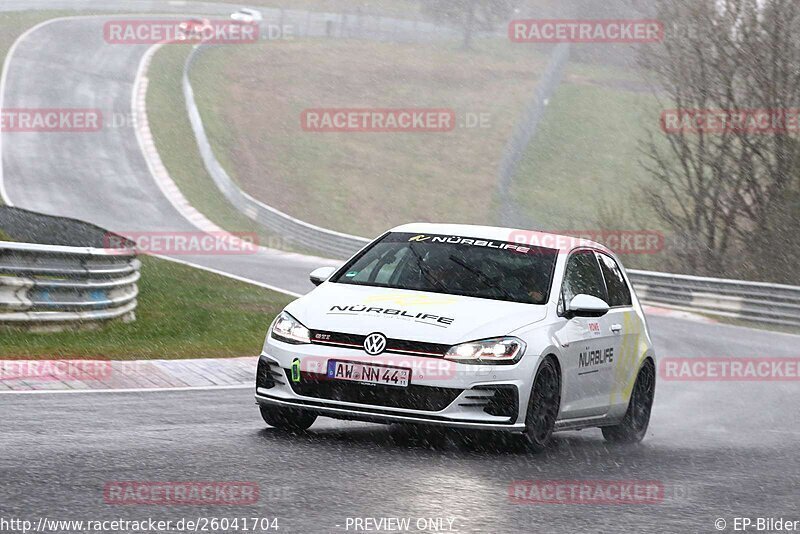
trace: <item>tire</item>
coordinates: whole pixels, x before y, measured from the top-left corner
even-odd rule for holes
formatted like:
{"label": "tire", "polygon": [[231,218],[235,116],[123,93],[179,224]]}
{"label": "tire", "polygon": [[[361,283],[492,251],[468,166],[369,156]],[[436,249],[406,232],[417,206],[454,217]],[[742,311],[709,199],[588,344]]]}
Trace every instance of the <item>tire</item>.
{"label": "tire", "polygon": [[524,436],[528,446],[533,452],[540,452],[546,449],[549,444],[560,408],[561,380],[556,364],[552,358],[548,357],[540,365],[535,377],[526,413]]}
{"label": "tire", "polygon": [[607,441],[617,443],[640,443],[645,436],[649,423],[654,396],[656,373],[652,360],[648,359],[642,366],[637,376],[626,413],[620,424],[614,426],[602,427],[603,436]]}
{"label": "tire", "polygon": [[271,405],[260,405],[261,416],[266,423],[271,426],[282,430],[291,431],[302,431],[306,430],[313,425],[317,418],[317,414],[301,410],[287,408]]}

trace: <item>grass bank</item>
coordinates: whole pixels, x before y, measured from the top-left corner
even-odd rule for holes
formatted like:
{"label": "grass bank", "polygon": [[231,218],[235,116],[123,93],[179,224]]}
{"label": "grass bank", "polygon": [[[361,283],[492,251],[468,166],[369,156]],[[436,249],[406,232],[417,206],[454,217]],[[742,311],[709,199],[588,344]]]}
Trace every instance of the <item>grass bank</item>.
{"label": "grass bank", "polygon": [[[494,223],[496,170],[509,135],[532,93],[547,57],[499,43],[483,43],[473,51],[463,51],[457,43],[405,44],[341,40],[307,39],[237,47],[218,47],[205,51],[192,70],[192,81],[207,131],[220,161],[236,181],[252,195],[292,215],[315,224],[358,235],[376,235],[391,226],[414,220]],[[300,115],[307,108],[445,108],[454,110],[456,128],[450,132],[326,133],[303,131]]]}
{"label": "grass bank", "polygon": [[293,298],[279,293],[179,264],[150,257],[141,257],[143,263],[136,322],[130,323],[111,323],[99,331],[71,331],[47,334],[36,334],[10,329],[1,330],[0,359],[65,359],[69,358],[163,359],[248,356],[259,354],[268,327],[273,318]]}

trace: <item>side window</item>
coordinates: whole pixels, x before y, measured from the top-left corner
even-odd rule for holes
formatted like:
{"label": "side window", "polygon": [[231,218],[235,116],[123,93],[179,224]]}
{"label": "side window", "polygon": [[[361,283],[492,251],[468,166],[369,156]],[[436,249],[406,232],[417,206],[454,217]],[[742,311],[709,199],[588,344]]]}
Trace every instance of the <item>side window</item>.
{"label": "side window", "polygon": [[390,282],[390,278],[394,275],[397,267],[404,255],[403,251],[399,251],[392,248],[386,250],[360,270],[351,270],[343,276],[349,280],[365,283],[370,282],[381,284],[386,284]]}
{"label": "side window", "polygon": [[382,258],[383,264],[375,275],[374,283],[388,284],[392,281],[391,279],[396,273],[397,268],[401,260],[407,255],[404,249],[395,253],[393,258],[387,257]]}
{"label": "side window", "polygon": [[577,294],[585,294],[597,297],[606,301],[607,297],[603,279],[598,262],[593,251],[585,250],[574,253],[568,260],[562,292],[565,305],[569,303]]}
{"label": "side window", "polygon": [[620,268],[613,258],[601,253],[597,253],[603,275],[605,279],[609,297],[609,304],[611,307],[622,306],[630,306],[632,303],[630,291],[623,276]]}

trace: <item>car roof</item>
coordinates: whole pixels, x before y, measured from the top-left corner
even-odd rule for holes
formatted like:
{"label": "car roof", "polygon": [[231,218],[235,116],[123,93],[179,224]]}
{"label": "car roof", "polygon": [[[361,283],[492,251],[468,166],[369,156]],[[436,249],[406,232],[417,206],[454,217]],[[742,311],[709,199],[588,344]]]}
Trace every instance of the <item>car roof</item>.
{"label": "car roof", "polygon": [[392,228],[390,232],[396,232],[422,234],[433,234],[511,242],[560,250],[565,252],[582,247],[594,248],[613,255],[609,249],[601,244],[590,240],[572,236],[535,230],[463,224],[435,223],[418,223],[405,224]]}

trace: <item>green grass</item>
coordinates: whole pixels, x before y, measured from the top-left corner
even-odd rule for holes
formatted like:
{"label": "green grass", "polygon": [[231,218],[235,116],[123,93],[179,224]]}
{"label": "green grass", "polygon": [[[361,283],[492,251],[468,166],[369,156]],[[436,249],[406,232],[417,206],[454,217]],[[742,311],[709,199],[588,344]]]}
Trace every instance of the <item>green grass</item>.
{"label": "green grass", "polygon": [[[236,181],[253,196],[308,222],[350,233],[370,236],[404,221],[423,220],[492,224],[499,222],[495,197],[498,163],[521,110],[530,102],[537,79],[547,60],[532,49],[497,40],[478,41],[475,51],[465,52],[452,43],[439,46],[318,40],[307,40],[246,47],[218,47],[203,54],[192,71],[192,82],[207,131],[221,163]],[[552,99],[541,128],[517,172],[512,194],[524,213],[539,226],[556,231],[607,228],[662,230],[649,209],[635,202],[634,193],[648,178],[639,165],[638,139],[644,134],[643,125],[659,114],[648,115],[655,102],[635,72],[618,68],[574,63],[567,68],[564,82]],[[458,129],[450,134],[322,134],[301,131],[298,116],[307,107],[451,107],[458,111],[488,112],[492,120],[490,129]],[[639,266],[655,259],[637,259]]]}
{"label": "green grass", "polygon": [[141,257],[143,263],[136,322],[130,323],[112,322],[99,331],[72,331],[35,335],[20,330],[6,329],[0,331],[0,358],[64,359],[69,358],[156,359],[230,357],[258,355],[268,327],[274,316],[294,298],[190,267],[150,257]]}
{"label": "green grass", "polygon": [[203,165],[186,110],[181,83],[183,65],[191,49],[190,45],[171,44],[163,47],[154,55],[148,74],[147,108],[150,127],[160,156],[171,177],[192,206],[220,227],[232,232],[253,232],[259,235],[259,244],[273,248],[293,250],[292,246],[268,231],[241,213],[224,198]]}
{"label": "green grass", "polygon": [[[640,157],[638,142],[644,135],[643,125],[648,117],[641,111],[646,105],[655,106],[653,96],[595,86],[564,83],[551,98],[539,132],[525,154],[514,180],[513,197],[536,222],[548,229],[581,229],[596,224],[599,215],[597,209],[604,207],[627,207],[631,192],[647,178],[639,163]],[[641,213],[647,221],[652,220],[651,213]]]}
{"label": "green grass", "polygon": [[[521,211],[540,228],[550,231],[605,229],[658,231],[667,235],[669,230],[644,200],[640,189],[653,178],[640,166],[643,156],[639,142],[644,139],[648,128],[658,128],[659,108],[655,97],[642,89],[630,90],[614,86],[635,87],[640,83],[625,72],[616,77],[612,70],[576,64],[568,67],[565,80],[552,97],[537,134],[525,153],[512,183],[511,194]],[[625,256],[624,260],[628,268],[663,269],[663,253]]]}
{"label": "green grass", "polygon": [[[206,128],[219,160],[229,173],[248,193],[302,220],[344,232],[367,236],[376,235],[391,226],[417,220],[486,223],[495,222],[494,192],[497,168],[505,144],[520,111],[527,104],[546,58],[527,49],[511,47],[508,43],[479,43],[474,51],[464,52],[456,42],[427,45],[317,39],[267,43],[252,46],[220,47],[205,51],[192,70],[192,82]],[[459,127],[448,133],[305,133],[299,125],[302,110],[315,107],[452,108]],[[490,122],[486,128],[462,128],[466,116],[486,115]]]}
{"label": "green grass", "polygon": [[[293,298],[288,296],[214,274],[155,258],[143,257],[142,277],[139,283],[140,293],[136,312],[137,320],[132,323],[111,322],[98,331],[73,331],[33,334],[23,330],[8,328],[0,329],[0,358],[75,358],[156,359],[247,356],[259,354],[267,328],[274,317]],[[0,59],[4,59],[11,45],[24,31],[42,21],[75,13],[56,11],[0,13]],[[168,128],[176,128],[170,122],[183,126],[183,138],[194,142],[188,124],[181,97],[180,102],[166,100],[158,114],[172,113],[167,117]],[[252,223],[246,219],[243,225],[239,219],[225,219],[225,211],[215,216],[226,224],[242,231],[252,231]],[[180,97],[180,57],[174,70],[170,64],[159,76],[176,74],[166,82],[174,83]],[[188,169],[196,173],[200,158],[179,164],[196,164]],[[185,47],[165,47],[174,53],[185,54]],[[0,228],[0,240],[11,241],[10,236]],[[169,137],[169,132],[160,131],[162,137]]]}
{"label": "green grass", "polygon": [[[234,47],[215,47],[202,54],[192,70],[192,83],[206,129],[218,159],[234,180],[251,195],[302,220],[344,232],[369,236],[401,223],[418,220],[495,224],[500,220],[495,199],[498,165],[507,141],[530,99],[547,58],[527,47],[510,44],[500,39],[479,41],[474,51],[464,52],[454,43],[423,45],[316,39],[308,39]],[[645,136],[645,128],[658,125],[658,105],[636,71],[571,62],[515,177],[511,193],[524,216],[545,230],[638,229],[664,231],[663,224],[637,195],[650,178],[640,165],[639,140]],[[465,112],[488,113],[490,128],[462,129],[446,134],[308,133],[299,128],[301,110],[312,107],[438,107],[453,107],[459,117]],[[662,258],[657,254],[630,256],[625,263],[640,268],[659,268]],[[184,185],[208,191],[199,173],[190,173]],[[179,60],[171,66],[178,73]]]}

